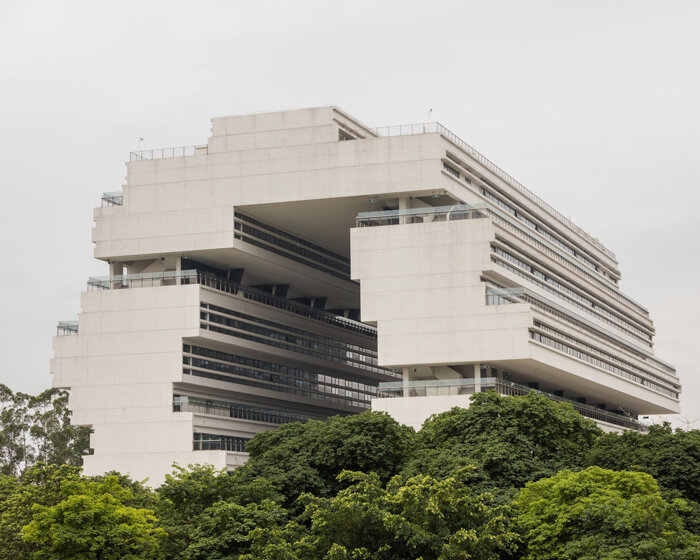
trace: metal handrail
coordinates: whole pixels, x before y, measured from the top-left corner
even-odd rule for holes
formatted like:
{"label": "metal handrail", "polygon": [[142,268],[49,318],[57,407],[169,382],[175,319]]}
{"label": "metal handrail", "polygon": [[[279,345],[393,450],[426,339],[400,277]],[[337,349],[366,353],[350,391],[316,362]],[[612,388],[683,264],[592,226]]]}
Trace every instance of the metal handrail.
{"label": "metal handrail", "polygon": [[330,325],[376,338],[377,334],[376,327],[319,309],[257,289],[223,279],[211,273],[195,270],[184,270],[97,277],[89,277],[88,284],[88,290],[100,290],[130,288],[135,284],[151,283],[150,285],[176,284],[178,280],[183,284],[198,284],[241,297],[255,301],[306,317],[321,321]]}
{"label": "metal handrail", "polygon": [[115,191],[113,192],[104,192],[101,198],[102,206],[123,206],[123,191]]}
{"label": "metal handrail", "polygon": [[558,220],[581,236],[617,263],[616,255],[602,244],[599,240],[593,237],[560,213],[509,174],[447,128],[439,122],[429,122],[375,128],[374,132],[380,136],[394,136],[430,133],[438,133],[459,147],[495,174],[508,183]]}
{"label": "metal handrail", "polygon": [[[599,283],[605,292],[622,302],[633,307],[642,313],[648,316],[648,310],[633,299],[622,292],[602,276],[594,276],[585,271],[579,263],[551,243],[536,230],[528,230],[503,211],[490,203],[485,202],[467,205],[463,204],[444,207],[428,207],[416,209],[394,210],[363,212],[358,213],[355,224],[359,227],[364,226],[395,225],[400,223],[399,217],[413,211],[424,211],[429,214],[442,212],[446,209],[456,208],[474,212],[473,217],[484,217],[477,215],[477,211],[482,211],[493,218],[498,223],[510,229],[520,236],[524,236],[543,246],[545,252],[569,268],[573,269]],[[409,220],[404,223],[414,223]],[[456,216],[454,219],[463,219]]]}
{"label": "metal handrail", "polygon": [[409,209],[377,211],[363,212],[359,212],[356,217],[356,223],[357,227],[384,225],[392,225],[400,223],[402,217],[405,223],[415,223],[410,221],[417,217],[421,219],[432,216],[435,220],[439,218],[443,221],[447,221],[460,220],[472,218],[481,218],[485,217],[482,210],[486,209],[485,204],[479,207],[462,204],[448,206],[415,208]]}
{"label": "metal handrail", "polygon": [[[445,380],[419,380],[404,382],[379,382],[377,394],[378,398],[411,397],[410,392],[430,388],[443,388],[447,387],[466,388],[469,394],[479,391],[494,389],[501,394],[513,396],[522,396],[534,392],[555,401],[567,403],[584,416],[589,418],[596,419],[620,426],[642,431],[646,430],[645,426],[633,418],[597,408],[597,407],[573,401],[569,399],[506,380],[489,377],[478,380],[471,378],[461,378]],[[404,391],[409,391],[407,396]]]}
{"label": "metal handrail", "polygon": [[59,321],[57,325],[57,335],[67,335],[78,334],[78,320],[70,320],[68,321]]}
{"label": "metal handrail", "polygon": [[209,145],[203,144],[205,145],[195,145],[172,147],[150,149],[130,152],[130,161],[152,160],[179,157],[192,156],[197,155],[197,151],[200,149],[207,149]]}

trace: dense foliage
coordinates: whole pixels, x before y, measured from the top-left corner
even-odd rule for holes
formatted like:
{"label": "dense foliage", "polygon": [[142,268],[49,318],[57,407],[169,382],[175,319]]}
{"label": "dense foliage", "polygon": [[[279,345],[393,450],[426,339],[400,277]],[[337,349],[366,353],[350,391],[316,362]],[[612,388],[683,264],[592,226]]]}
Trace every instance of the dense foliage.
{"label": "dense foliage", "polygon": [[493,391],[475,394],[469,409],[455,408],[428,420],[416,435],[417,451],[406,464],[407,473],[427,473],[437,476],[448,476],[457,469],[469,464],[478,466],[481,477],[480,488],[508,498],[527,482],[555,474],[561,469],[582,466],[585,453],[602,433],[598,427],[573,410],[570,405],[550,400],[533,392],[523,397],[504,397]]}
{"label": "dense foliage", "polygon": [[219,472],[209,466],[175,467],[162,486],[152,490],[118,473],[86,478],[76,465],[85,442],[66,430],[65,394],[55,393],[35,402],[54,403],[57,421],[31,421],[45,430],[16,429],[41,409],[48,415],[50,405],[28,405],[33,397],[12,395],[9,390],[2,392],[2,466],[6,474],[0,474],[0,560],[59,559],[309,560],[502,559],[700,559],[699,531],[700,431],[672,431],[669,426],[654,427],[647,433],[605,434],[566,404],[554,402],[533,393],[524,397],[504,397],[492,392],[476,394],[469,409],[454,409],[429,419],[418,434],[381,413],[369,413],[289,425],[260,434],[249,442],[250,461],[232,473]]}
{"label": "dense foliage", "polygon": [[664,501],[653,478],[645,473],[607,470],[596,467],[590,467],[580,472],[563,471],[552,477],[529,483],[519,494],[514,503],[518,515],[517,521],[522,533],[527,553],[524,560],[593,560],[598,558],[688,560],[700,559],[700,541],[685,530],[679,512],[686,507],[681,499],[670,503]]}
{"label": "dense foliage", "polygon": [[69,420],[68,393],[57,389],[49,389],[36,396],[29,395],[21,392],[14,393],[6,386],[0,383],[0,474],[19,475],[35,462],[40,461],[55,464],[82,465],[82,456],[88,452],[90,428],[72,426]]}

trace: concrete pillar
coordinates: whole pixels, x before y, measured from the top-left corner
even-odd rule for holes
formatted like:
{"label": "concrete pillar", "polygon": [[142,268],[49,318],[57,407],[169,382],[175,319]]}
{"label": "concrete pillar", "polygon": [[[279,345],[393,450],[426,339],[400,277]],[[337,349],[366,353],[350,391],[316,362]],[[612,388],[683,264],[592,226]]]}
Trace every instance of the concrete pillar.
{"label": "concrete pillar", "polygon": [[[401,212],[411,208],[413,202],[407,197],[400,197],[398,201],[398,206],[399,212]],[[400,215],[399,218],[399,224],[407,223],[405,217]]]}
{"label": "concrete pillar", "polygon": [[403,397],[409,397],[410,395],[410,390],[409,386],[410,380],[410,368],[404,367],[403,370]]}
{"label": "concrete pillar", "polygon": [[474,365],[474,391],[478,393],[479,392],[481,392],[481,364],[477,363],[475,364]]}
{"label": "concrete pillar", "polygon": [[182,257],[178,256],[175,260],[176,284],[181,284],[182,261]]}
{"label": "concrete pillar", "polygon": [[114,261],[110,261],[109,265],[110,289],[116,289],[122,287],[123,263]]}

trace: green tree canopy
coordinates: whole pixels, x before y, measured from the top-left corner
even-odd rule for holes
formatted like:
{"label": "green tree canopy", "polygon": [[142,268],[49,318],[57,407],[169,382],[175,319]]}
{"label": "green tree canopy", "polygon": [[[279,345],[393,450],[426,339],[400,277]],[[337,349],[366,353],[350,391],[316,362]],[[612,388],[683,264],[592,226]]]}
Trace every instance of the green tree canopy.
{"label": "green tree canopy", "polygon": [[65,480],[61,483],[61,501],[52,506],[33,505],[33,520],[21,530],[22,539],[34,549],[33,557],[37,560],[61,560],[70,558],[84,560],[145,560],[159,557],[160,542],[165,532],[155,526],[156,520],[153,511],[125,506],[124,502],[133,499],[131,491],[121,486],[117,477],[109,476],[99,481],[83,479],[77,481]]}
{"label": "green tree canopy", "polygon": [[631,469],[646,472],[654,477],[663,488],[677,490],[688,500],[700,503],[700,430],[679,430],[674,431],[667,423],[660,426],[651,426],[647,434],[631,431],[620,434],[608,433],[597,439],[587,455],[587,464],[617,470]]}
{"label": "green tree canopy", "polygon": [[509,519],[503,507],[492,507],[490,494],[476,494],[469,486],[471,470],[465,469],[441,481],[428,476],[395,477],[385,487],[377,473],[342,472],[338,480],[351,484],[329,499],[306,494],[302,499],[306,506],[305,517],[309,523],[308,527],[292,522],[280,531],[256,530],[251,554],[243,557],[248,560],[276,559],[301,560],[327,559],[331,560],[360,559],[366,560],[441,559],[464,559],[495,560],[508,557],[515,550],[517,535],[509,529]]}
{"label": "green tree canopy", "polygon": [[469,409],[456,408],[428,419],[416,436],[417,452],[404,471],[408,474],[422,473],[440,477],[445,476],[468,464],[478,465],[481,478],[480,487],[508,497],[527,482],[555,474],[558,470],[582,465],[587,451],[602,432],[593,422],[584,418],[568,404],[554,401],[532,392],[526,396],[504,397],[493,391],[473,394]]}
{"label": "green tree canopy", "polygon": [[0,477],[0,560],[26,560],[32,557],[34,547],[21,539],[21,529],[32,521],[34,505],[50,507],[55,505],[64,499],[62,487],[65,482],[76,482],[81,480],[80,468],[66,465],[48,465],[38,463],[25,471],[20,478],[5,475]]}
{"label": "green tree canopy", "polygon": [[90,428],[77,426],[70,425],[70,412],[68,408],[68,393],[57,389],[49,389],[35,396],[19,392],[13,393],[7,386],[0,384],[0,474],[18,475],[38,461],[54,464],[82,465],[82,456],[88,452]]}
{"label": "green tree canopy", "polygon": [[368,411],[360,414],[342,417],[338,416],[322,421],[287,424],[276,430],[257,434],[246,446],[250,456],[247,465],[235,472],[234,477],[241,482],[254,478],[262,477],[270,481],[283,496],[285,505],[290,506],[301,493],[308,492],[320,496],[331,496],[343,486],[336,478],[344,469],[376,473],[382,481],[386,481],[397,473],[414,446],[415,431],[398,423],[386,414]]}
{"label": "green tree canopy", "polygon": [[513,505],[518,513],[517,522],[525,543],[524,560],[695,560],[700,557],[700,542],[697,537],[684,530],[679,511],[686,507],[682,499],[669,503],[664,501],[653,478],[647,474],[636,472],[619,472],[593,467],[579,472],[563,471],[552,477],[529,483],[518,495]]}
{"label": "green tree canopy", "polygon": [[[166,482],[156,490],[158,500],[155,510],[161,526],[167,534],[164,550],[168,558],[204,558],[208,553],[213,558],[218,558],[217,554],[231,549],[233,542],[241,544],[245,536],[240,527],[258,521],[262,527],[267,516],[283,515],[287,512],[274,511],[270,505],[281,497],[266,479],[233,476],[224,470],[218,470],[210,465],[191,465],[186,469],[176,465],[173,473],[166,476]],[[230,535],[227,531],[227,518],[231,522]]]}

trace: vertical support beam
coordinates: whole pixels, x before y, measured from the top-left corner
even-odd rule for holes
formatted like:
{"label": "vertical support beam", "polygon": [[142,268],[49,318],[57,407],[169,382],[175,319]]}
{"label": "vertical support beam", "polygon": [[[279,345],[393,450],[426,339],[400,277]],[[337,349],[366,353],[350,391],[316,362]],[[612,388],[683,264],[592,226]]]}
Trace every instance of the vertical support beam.
{"label": "vertical support beam", "polygon": [[124,267],[122,262],[112,261],[108,263],[109,265],[110,289],[116,289],[122,287],[122,279]]}
{"label": "vertical support beam", "polygon": [[[407,197],[400,197],[398,200],[398,208],[400,213],[403,211],[411,208],[411,200]],[[407,223],[405,217],[400,215],[399,218],[399,224]]]}
{"label": "vertical support beam", "polygon": [[410,395],[409,383],[410,381],[410,368],[404,367],[403,370],[403,397],[409,397]]}
{"label": "vertical support beam", "polygon": [[182,261],[182,256],[178,256],[175,260],[176,283],[177,285],[181,284]]}
{"label": "vertical support beam", "polygon": [[474,365],[474,391],[478,393],[479,392],[481,392],[481,364],[477,363],[475,364]]}

